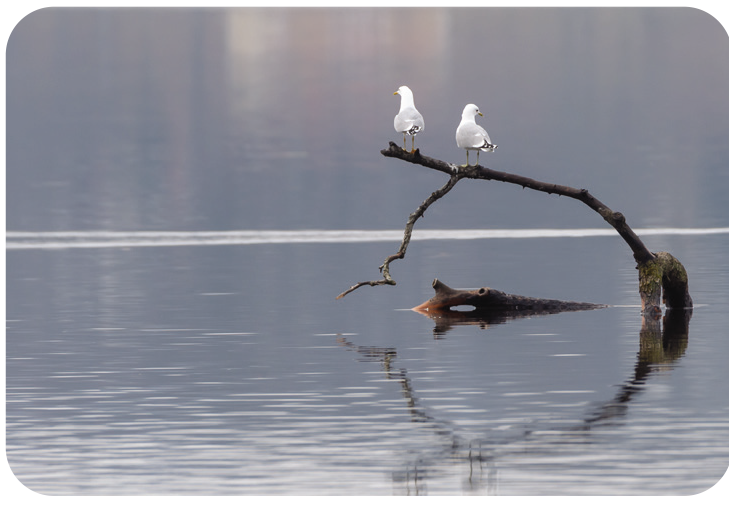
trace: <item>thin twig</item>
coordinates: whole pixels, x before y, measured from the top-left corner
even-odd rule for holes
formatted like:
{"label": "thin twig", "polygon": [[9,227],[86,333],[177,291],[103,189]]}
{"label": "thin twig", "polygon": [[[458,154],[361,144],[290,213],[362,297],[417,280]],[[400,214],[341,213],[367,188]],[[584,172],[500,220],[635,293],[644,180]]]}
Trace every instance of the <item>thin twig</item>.
{"label": "thin twig", "polygon": [[449,192],[463,176],[458,171],[456,167],[453,167],[448,182],[442,187],[431,194],[415,211],[411,213],[405,227],[403,239],[399,249],[396,253],[386,258],[384,262],[379,268],[384,278],[380,280],[359,282],[348,289],[335,298],[340,299],[360,287],[367,285],[371,286],[386,285],[396,285],[396,281],[391,277],[389,267],[390,263],[395,260],[404,258],[408,246],[410,242],[414,225],[417,220],[422,216],[429,206]]}

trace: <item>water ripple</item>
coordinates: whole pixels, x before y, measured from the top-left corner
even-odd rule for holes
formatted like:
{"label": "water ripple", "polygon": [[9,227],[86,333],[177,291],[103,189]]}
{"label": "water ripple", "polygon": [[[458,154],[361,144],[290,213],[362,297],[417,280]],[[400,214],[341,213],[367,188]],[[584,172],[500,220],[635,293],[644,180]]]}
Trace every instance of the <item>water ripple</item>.
{"label": "water ripple", "polygon": [[[314,243],[363,243],[401,240],[403,232],[398,230],[232,230],[222,231],[175,232],[171,231],[83,231],[47,232],[12,231],[6,232],[6,249],[119,248],[142,247],[236,245]],[[495,239],[507,239],[617,236],[617,231],[607,228],[589,228],[585,229],[426,229],[413,231],[412,241]],[[729,228],[645,228],[634,230],[640,236],[676,235],[708,235],[729,233]]]}

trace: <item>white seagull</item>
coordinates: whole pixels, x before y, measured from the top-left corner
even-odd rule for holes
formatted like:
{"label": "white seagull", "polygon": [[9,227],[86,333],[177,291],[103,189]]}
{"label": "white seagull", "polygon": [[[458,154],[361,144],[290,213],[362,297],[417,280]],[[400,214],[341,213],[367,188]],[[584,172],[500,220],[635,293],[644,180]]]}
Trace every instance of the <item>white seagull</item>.
{"label": "white seagull", "polygon": [[468,155],[471,150],[477,151],[477,161],[476,165],[478,165],[478,158],[481,151],[488,152],[492,152],[498,147],[494,143],[493,145],[486,130],[475,122],[475,115],[484,116],[475,104],[469,104],[464,107],[461,121],[456,132],[457,147],[467,150],[467,162],[464,166],[469,166],[469,162]]}
{"label": "white seagull", "polygon": [[413,94],[409,87],[402,85],[398,90],[393,93],[401,96],[401,104],[399,112],[394,119],[394,127],[396,131],[403,134],[403,150],[406,150],[406,136],[411,134],[412,140],[412,148],[411,153],[415,152],[414,143],[414,139],[416,134],[424,130],[424,121],[422,116],[415,107],[414,103]]}

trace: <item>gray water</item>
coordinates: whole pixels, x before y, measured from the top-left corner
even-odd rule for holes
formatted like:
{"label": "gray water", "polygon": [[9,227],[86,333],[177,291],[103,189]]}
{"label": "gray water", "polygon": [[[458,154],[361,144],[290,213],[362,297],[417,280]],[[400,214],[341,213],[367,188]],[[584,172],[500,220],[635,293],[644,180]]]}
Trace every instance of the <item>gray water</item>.
{"label": "gray water", "polygon": [[[8,462],[17,479],[34,492],[52,495],[226,494],[423,495],[687,495],[707,491],[729,466],[729,350],[726,309],[729,302],[729,145],[729,39],[717,20],[694,9],[442,9],[176,10],[50,9],[34,12],[18,24],[7,45],[6,432]],[[391,141],[401,141],[391,126],[400,101],[392,94],[402,83],[410,86],[427,125],[415,142],[425,155],[464,164],[453,137],[464,104],[475,102],[498,150],[480,159],[491,168],[588,189],[607,205],[624,213],[652,251],[668,250],[686,266],[695,307],[688,322],[643,323],[631,251],[594,212],[573,201],[494,182],[463,181],[420,219],[406,257],[390,265],[397,286],[363,287],[338,301],[334,297],[357,281],[379,278],[378,265],[397,249],[407,216],[444,181],[444,175],[378,154]],[[510,293],[609,304],[605,309],[470,324],[425,316],[408,309],[430,298],[435,277],[454,287],[490,286]]]}

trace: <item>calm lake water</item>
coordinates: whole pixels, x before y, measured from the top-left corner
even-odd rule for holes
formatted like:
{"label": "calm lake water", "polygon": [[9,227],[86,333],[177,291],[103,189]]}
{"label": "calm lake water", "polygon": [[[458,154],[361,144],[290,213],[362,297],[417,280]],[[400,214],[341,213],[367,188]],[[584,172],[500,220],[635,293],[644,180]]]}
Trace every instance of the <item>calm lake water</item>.
{"label": "calm lake water", "polygon": [[[575,495],[688,495],[707,491],[729,467],[729,318],[729,144],[729,39],[718,21],[693,9],[301,9],[171,10],[45,9],[20,21],[7,45],[6,450],[10,468],[26,488],[46,495]],[[446,179],[442,174],[379,155],[390,140],[400,141],[391,124],[400,102],[392,93],[402,84],[410,85],[427,127],[415,141],[425,155],[462,164],[466,158],[453,139],[464,104],[474,101],[498,150],[480,160],[491,168],[586,189],[629,220],[652,251],[669,250],[687,267],[695,308],[689,319],[676,312],[664,323],[642,322],[635,264],[628,248],[596,214],[579,203],[495,182],[463,181],[420,219],[406,258],[391,264],[395,287],[363,287],[338,301],[334,297],[358,281],[379,278],[378,265],[398,248],[406,217]],[[605,309],[485,322],[433,318],[408,310],[432,296],[431,282],[435,277],[456,288],[488,286],[516,294],[609,304]]]}

